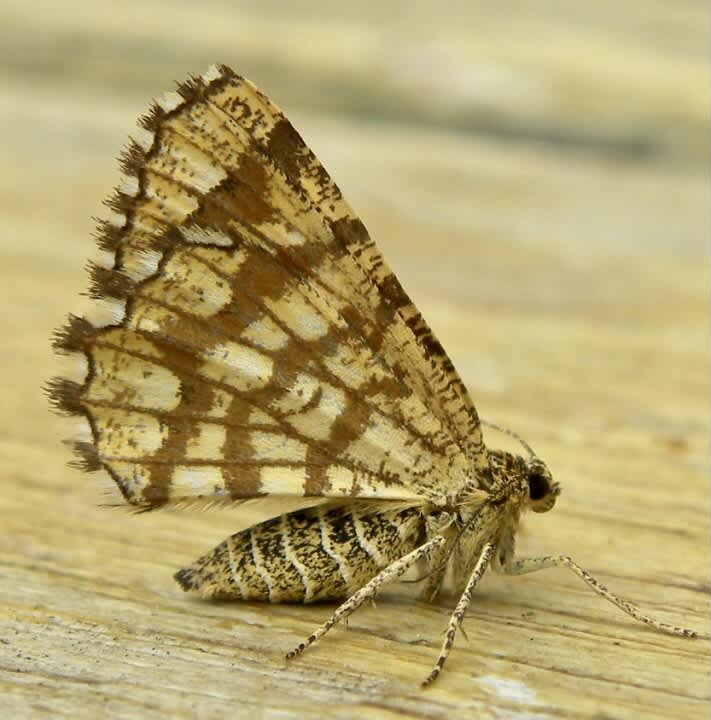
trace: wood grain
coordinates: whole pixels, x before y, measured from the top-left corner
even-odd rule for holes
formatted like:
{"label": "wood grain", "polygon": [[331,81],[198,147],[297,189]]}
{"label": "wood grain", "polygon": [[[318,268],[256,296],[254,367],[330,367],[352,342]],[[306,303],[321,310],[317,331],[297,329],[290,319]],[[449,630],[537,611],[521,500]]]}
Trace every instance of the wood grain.
{"label": "wood grain", "polygon": [[[348,9],[314,1],[289,10],[274,2],[236,11],[232,3],[164,4],[123,3],[110,12],[77,0],[28,12],[18,0],[3,5],[0,121],[2,132],[0,271],[3,407],[0,417],[0,714],[4,717],[254,717],[699,718],[708,716],[709,511],[708,396],[707,7],[701,3],[500,4],[486,11],[468,4],[450,17],[422,7],[402,17],[393,3]],[[524,554],[566,552],[613,589],[660,619],[696,628],[703,637],[692,641],[656,634],[621,614],[560,569],[520,578],[485,577],[441,679],[425,692],[418,685],[434,660],[453,599],[432,606],[415,600],[413,586],[395,586],[293,663],[282,656],[328,615],[330,607],[205,603],[181,594],[171,573],[257,517],[260,509],[135,515],[100,507],[101,491],[66,465],[65,421],[50,415],[40,385],[59,370],[48,340],[87,283],[81,267],[92,249],[90,220],[118,177],[114,157],[151,96],[216,60],[228,62],[263,86],[288,113],[358,211],[458,366],[483,416],[519,431],[548,463],[564,491],[553,513],[527,518],[520,542]]]}

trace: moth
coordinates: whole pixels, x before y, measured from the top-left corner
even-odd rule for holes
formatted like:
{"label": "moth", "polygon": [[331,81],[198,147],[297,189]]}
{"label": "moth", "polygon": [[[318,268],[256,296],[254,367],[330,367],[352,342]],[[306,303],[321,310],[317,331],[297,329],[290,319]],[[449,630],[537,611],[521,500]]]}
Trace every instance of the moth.
{"label": "moth", "polygon": [[606,589],[566,555],[517,559],[514,540],[522,512],[550,512],[561,490],[545,464],[523,443],[523,456],[486,447],[475,406],[448,356],[323,167],[279,109],[252,84],[223,65],[191,78],[154,103],[122,158],[123,181],[107,203],[113,214],[99,226],[98,242],[103,258],[90,267],[92,307],[85,317],[72,316],[53,341],[56,350],[73,358],[77,377],[54,378],[48,388],[54,408],[86,419],[86,437],[74,443],[82,469],[108,471],[126,503],[143,510],[193,502],[237,502],[264,496],[303,497],[322,503],[270,519],[236,534],[174,576],[182,588],[208,597],[287,602],[343,601],[325,623],[287,655],[295,657],[390,582],[416,565],[425,576],[423,596],[434,601],[447,579],[460,595],[426,686],[440,674],[476,586],[486,569],[513,575],[564,566],[631,617],[673,635],[692,636],[694,632],[651,619]]}

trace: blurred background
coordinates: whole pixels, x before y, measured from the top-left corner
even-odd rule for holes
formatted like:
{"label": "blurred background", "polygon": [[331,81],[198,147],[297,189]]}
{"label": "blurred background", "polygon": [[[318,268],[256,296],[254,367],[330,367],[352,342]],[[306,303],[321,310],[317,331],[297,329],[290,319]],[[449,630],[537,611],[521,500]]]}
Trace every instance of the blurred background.
{"label": "blurred background", "polygon": [[[58,371],[48,338],[70,310],[80,310],[94,221],[118,177],[116,158],[150,99],[215,62],[226,63],[256,83],[283,109],[340,186],[453,358],[483,415],[521,432],[563,479],[567,512],[535,532],[542,548],[563,550],[559,536],[578,537],[585,518],[587,550],[603,564],[616,523],[652,486],[659,495],[657,524],[691,528],[689,537],[647,558],[639,548],[633,559],[643,571],[674,567],[679,552],[688,560],[687,572],[707,573],[709,202],[709,4],[704,0],[428,2],[153,1],[31,3],[1,0],[0,13],[0,322],[3,411],[0,415],[0,468],[9,491],[0,494],[0,560],[16,565],[40,606],[55,594],[36,574],[38,566],[98,576],[97,555],[114,558],[112,570],[125,586],[173,595],[169,572],[235,530],[234,521],[198,515],[187,538],[180,522],[163,513],[149,522],[95,508],[101,496],[78,472],[66,468],[65,421],[51,416],[39,386]],[[607,517],[596,531],[589,516]]]}
{"label": "blurred background", "polygon": [[[35,381],[53,368],[46,336],[78,302],[77,291],[85,289],[84,262],[93,249],[93,221],[118,177],[116,158],[150,99],[219,60],[256,82],[284,109],[338,183],[453,356],[480,403],[492,398],[496,415],[517,411],[523,391],[537,401],[555,401],[540,385],[540,375],[569,377],[573,388],[601,355],[580,345],[596,321],[617,329],[623,337],[656,332],[656,344],[672,354],[691,345],[703,370],[708,312],[709,9],[703,0],[572,3],[566,0],[447,3],[446,13],[436,2],[202,2],[38,3],[4,0],[0,9],[0,140],[3,160],[0,182],[1,237],[0,300],[14,311],[2,316],[4,374],[18,372],[29,382],[13,410],[27,412],[28,397],[42,427],[48,421]],[[669,378],[663,401],[672,408],[682,389],[705,393],[705,379]],[[624,357],[611,387],[639,362]],[[560,397],[561,411],[573,401]]]}

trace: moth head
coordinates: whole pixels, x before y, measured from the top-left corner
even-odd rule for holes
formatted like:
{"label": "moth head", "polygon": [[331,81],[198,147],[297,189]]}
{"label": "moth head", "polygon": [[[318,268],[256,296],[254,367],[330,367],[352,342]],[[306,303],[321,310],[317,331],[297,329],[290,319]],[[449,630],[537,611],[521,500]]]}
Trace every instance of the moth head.
{"label": "moth head", "polygon": [[540,459],[533,457],[527,463],[527,472],[528,500],[530,508],[535,512],[548,512],[554,505],[557,497],[560,493],[560,485],[552,480],[552,476],[548,468]]}

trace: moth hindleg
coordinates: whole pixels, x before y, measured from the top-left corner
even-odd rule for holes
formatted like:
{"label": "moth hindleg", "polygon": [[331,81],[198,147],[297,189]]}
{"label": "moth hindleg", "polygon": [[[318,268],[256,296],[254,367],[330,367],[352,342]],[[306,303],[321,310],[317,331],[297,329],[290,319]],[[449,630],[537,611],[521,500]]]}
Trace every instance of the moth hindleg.
{"label": "moth hindleg", "polygon": [[331,616],[304,641],[286,655],[287,659],[292,658],[299,654],[321,637],[340,620],[346,618],[366,600],[374,597],[378,589],[384,584],[395,579],[401,575],[418,560],[427,554],[438,549],[448,541],[441,535],[437,535],[386,567],[338,607]]}
{"label": "moth hindleg", "polygon": [[453,644],[456,632],[462,622],[473,593],[478,582],[485,572],[495,548],[494,543],[486,543],[476,563],[465,588],[451,616],[439,656],[433,669],[423,683],[423,687],[432,683],[440,673]]}

